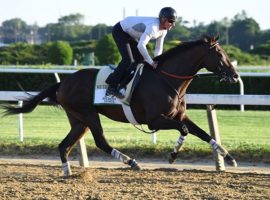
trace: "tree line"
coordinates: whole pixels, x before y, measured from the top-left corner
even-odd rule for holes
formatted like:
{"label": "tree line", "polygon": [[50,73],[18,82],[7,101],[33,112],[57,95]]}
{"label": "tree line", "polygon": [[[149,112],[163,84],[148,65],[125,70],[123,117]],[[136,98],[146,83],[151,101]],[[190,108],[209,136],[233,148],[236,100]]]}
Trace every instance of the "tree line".
{"label": "tree line", "polygon": [[[108,34],[111,33],[112,27],[105,24],[99,24],[92,26],[83,24],[84,16],[78,13],[59,18],[57,23],[50,23],[41,28],[37,24],[29,25],[26,22],[19,18],[10,19],[3,22],[0,28],[0,43],[10,44],[22,42],[42,46],[38,48],[48,48],[48,44],[61,40],[69,43],[73,50],[73,57],[81,62],[85,61],[91,52],[98,54],[100,48],[105,48],[109,46],[112,51],[118,51],[113,46],[107,45],[113,42]],[[261,30],[258,23],[252,18],[247,15],[244,10],[240,13],[235,15],[233,19],[224,18],[220,21],[214,21],[209,24],[198,23],[194,21],[192,26],[180,16],[177,20],[174,29],[169,32],[166,38],[164,49],[166,50],[174,46],[180,42],[178,41],[197,40],[203,35],[220,36],[219,42],[227,48],[228,52],[226,53],[231,54],[236,59],[240,57],[247,63],[258,62],[262,64],[269,63],[270,47],[270,29],[266,30]],[[101,55],[96,57],[96,62],[99,64],[106,64]],[[0,50],[0,63],[4,60],[3,54]],[[120,56],[116,53],[114,62],[117,62]],[[149,44],[149,49],[153,48],[153,44]],[[236,56],[237,53],[242,55],[241,56]]]}

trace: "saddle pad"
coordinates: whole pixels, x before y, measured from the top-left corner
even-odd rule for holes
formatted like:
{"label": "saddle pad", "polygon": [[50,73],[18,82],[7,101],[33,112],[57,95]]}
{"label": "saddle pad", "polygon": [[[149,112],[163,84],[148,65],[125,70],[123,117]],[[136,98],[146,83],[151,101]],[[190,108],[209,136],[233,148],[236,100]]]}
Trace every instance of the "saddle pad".
{"label": "saddle pad", "polygon": [[94,97],[93,101],[94,105],[122,105],[123,110],[125,115],[129,122],[135,125],[137,125],[139,124],[134,117],[132,112],[130,106],[123,104],[120,100],[115,97],[110,96],[106,96],[106,90],[108,86],[105,81],[110,74],[111,73],[113,72],[113,68],[110,66],[106,66],[99,70],[99,71],[96,78],[95,87]]}
{"label": "saddle pad", "polygon": [[136,71],[133,78],[132,79],[128,84],[126,88],[125,96],[123,99],[119,100],[118,98],[110,96],[106,96],[106,90],[108,86],[105,81],[110,74],[111,73],[112,73],[114,69],[110,66],[106,66],[101,69],[100,70],[97,75],[95,86],[95,90],[93,103],[96,105],[99,104],[114,104],[116,105],[124,103],[124,104],[129,105],[133,92],[139,80],[143,70],[144,65],[143,64],[139,64],[136,69]]}
{"label": "saddle pad", "polygon": [[113,72],[113,68],[110,66],[106,66],[102,68],[101,68],[98,73],[96,79],[95,85],[95,89],[93,103],[96,105],[102,105],[106,104],[111,105],[121,105],[121,102],[115,97],[110,96],[106,96],[106,90],[108,86],[105,81],[110,74],[111,73]]}

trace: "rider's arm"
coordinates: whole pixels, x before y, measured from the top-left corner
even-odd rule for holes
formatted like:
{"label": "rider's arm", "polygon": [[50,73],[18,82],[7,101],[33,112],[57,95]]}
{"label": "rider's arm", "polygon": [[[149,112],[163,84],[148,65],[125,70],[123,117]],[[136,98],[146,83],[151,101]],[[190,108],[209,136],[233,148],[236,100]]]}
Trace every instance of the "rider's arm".
{"label": "rider's arm", "polygon": [[158,38],[157,37],[155,48],[154,55],[155,57],[162,54],[163,48],[164,39],[167,33],[168,32],[164,32],[162,36]]}
{"label": "rider's arm", "polygon": [[148,35],[145,31],[141,36],[139,41],[137,47],[139,51],[143,57],[145,61],[151,65],[153,62],[153,61],[148,52],[146,46],[150,40],[151,39],[150,35]]}

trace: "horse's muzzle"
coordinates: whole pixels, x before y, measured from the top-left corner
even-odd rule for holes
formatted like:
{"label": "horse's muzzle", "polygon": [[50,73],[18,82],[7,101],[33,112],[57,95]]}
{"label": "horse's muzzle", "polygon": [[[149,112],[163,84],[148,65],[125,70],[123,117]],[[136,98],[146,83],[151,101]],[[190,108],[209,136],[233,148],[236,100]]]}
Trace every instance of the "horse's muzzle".
{"label": "horse's muzzle", "polygon": [[225,73],[221,75],[221,77],[220,82],[235,83],[237,83],[238,82],[240,77],[239,74],[236,73],[232,75],[228,75]]}

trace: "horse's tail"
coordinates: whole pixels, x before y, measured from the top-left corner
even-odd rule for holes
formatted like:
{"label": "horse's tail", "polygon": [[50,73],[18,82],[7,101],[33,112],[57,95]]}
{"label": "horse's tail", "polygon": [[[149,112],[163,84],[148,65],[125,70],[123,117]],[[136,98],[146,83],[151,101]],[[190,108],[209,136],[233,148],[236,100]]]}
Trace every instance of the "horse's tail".
{"label": "horse's tail", "polygon": [[4,116],[9,115],[23,113],[28,113],[33,111],[39,104],[43,99],[48,98],[49,103],[52,103],[57,104],[56,96],[56,92],[60,85],[60,82],[49,87],[42,91],[38,94],[34,96],[32,96],[26,99],[23,99],[24,102],[22,107],[17,107],[10,105],[2,105],[1,107],[5,110],[4,112]]}

